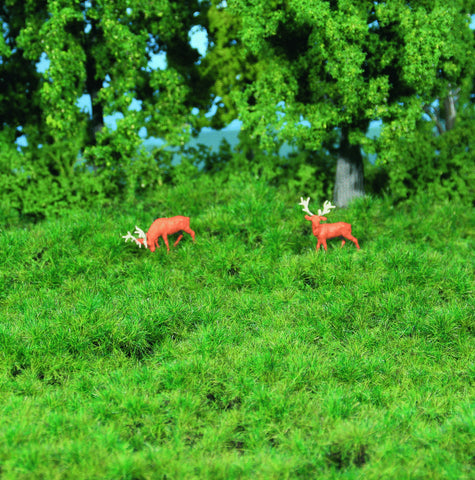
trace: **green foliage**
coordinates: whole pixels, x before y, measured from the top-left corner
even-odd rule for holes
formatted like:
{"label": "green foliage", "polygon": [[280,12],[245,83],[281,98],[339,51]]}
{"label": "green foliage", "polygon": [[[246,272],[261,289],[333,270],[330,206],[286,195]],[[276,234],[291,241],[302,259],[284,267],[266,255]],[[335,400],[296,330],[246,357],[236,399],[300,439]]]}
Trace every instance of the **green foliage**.
{"label": "green foliage", "polygon": [[[265,134],[270,126],[279,132],[281,138],[294,141],[311,149],[319,149],[335,128],[350,125],[358,131],[367,128],[368,121],[379,117],[371,113],[375,105],[379,105],[385,96],[384,91],[377,94],[387,83],[387,77],[375,67],[369,72],[366,59],[370,41],[368,27],[371,10],[363,1],[356,6],[345,1],[333,10],[329,1],[311,2],[303,0],[290,2],[255,2],[251,5],[237,0],[229,4],[243,19],[242,35],[244,44],[261,62],[257,80],[246,89],[239,97],[240,110],[244,123],[260,134]],[[302,125],[302,119],[310,124]],[[279,110],[286,114],[280,116]]]}
{"label": "green foliage", "polygon": [[218,129],[223,127],[240,116],[236,102],[235,93],[240,91],[250,85],[256,80],[260,66],[255,57],[244,48],[241,36],[242,20],[241,15],[236,15],[219,0],[213,0],[207,14],[208,50],[205,57],[202,61],[202,70],[212,86],[211,90],[214,102],[217,109],[215,113],[209,120],[211,126]]}
{"label": "green foliage", "polygon": [[[470,259],[473,246],[473,210],[458,202],[393,206],[382,199],[361,198],[349,209],[332,211],[332,221],[350,221],[362,250],[330,240],[328,254],[314,252],[316,242],[294,195],[243,172],[232,176],[202,176],[164,186],[143,201],[109,208],[74,209],[63,217],[53,217],[29,227],[0,230],[0,348],[1,417],[0,458],[2,479],[178,478],[215,479],[341,478],[398,479],[411,477],[470,480],[473,466],[473,397],[471,393],[473,338],[473,279]],[[178,213],[190,215],[197,243],[186,237],[167,255],[164,247],[152,254],[120,239],[137,224],[144,229],[154,218]]]}
{"label": "green foliage", "polygon": [[[0,122],[3,141],[14,142],[17,137],[25,134],[27,145],[21,149],[21,160],[9,144],[3,165],[15,163],[14,167],[2,171],[2,182],[15,184],[13,196],[22,191],[22,198],[13,198],[8,202],[23,214],[56,212],[61,205],[90,195],[101,198],[119,195],[130,201],[139,185],[144,185],[146,172],[153,175],[157,172],[157,166],[140,146],[143,135],[160,137],[172,145],[182,146],[200,123],[200,117],[190,113],[194,106],[206,112],[209,100],[207,81],[198,69],[199,53],[189,45],[189,32],[192,27],[206,20],[207,2],[192,1],[185,3],[165,0],[149,4],[137,1],[101,1],[84,2],[56,0],[45,2],[8,0],[0,10],[2,34],[0,45],[0,96]],[[159,53],[167,59],[163,69],[150,67],[152,56]],[[89,94],[92,105],[92,115],[82,112],[79,100]],[[116,129],[103,125],[106,114],[120,117]],[[46,69],[41,74],[36,69],[41,59]]]}
{"label": "green foliage", "polygon": [[24,218],[39,219],[49,215],[56,215],[65,209],[75,205],[84,206],[91,203],[86,197],[90,193],[85,187],[86,178],[79,174],[80,170],[77,159],[73,152],[77,151],[79,139],[64,140],[53,145],[44,145],[40,150],[42,155],[36,158],[30,150],[22,154],[10,140],[6,137],[4,129],[2,141],[3,147],[0,152],[0,197],[4,218],[17,218],[20,213]]}
{"label": "green foliage", "polygon": [[438,199],[458,199],[470,204],[475,196],[474,190],[475,180],[473,164],[475,130],[473,118],[466,119],[460,118],[457,127],[441,135],[435,135],[431,124],[427,122],[420,126],[418,137],[399,142],[399,153],[401,160],[387,169],[389,177],[388,190],[395,201],[411,198],[415,195],[420,194],[424,195],[428,194]]}
{"label": "green foliage", "polygon": [[275,140],[268,150],[264,150],[260,142],[248,135],[246,131],[241,131],[239,135],[239,142],[234,149],[224,140],[221,145],[218,152],[214,152],[202,145],[197,149],[186,149],[186,156],[191,158],[191,162],[199,168],[203,174],[224,179],[230,179],[237,175],[249,175],[253,178],[259,178],[273,186],[286,189],[290,192],[312,195],[312,197],[324,200],[330,198],[335,174],[335,166],[329,153],[315,152],[285,148],[282,141]]}
{"label": "green foliage", "polygon": [[[190,111],[196,97],[190,98],[187,83],[197,89],[200,79],[196,74],[188,78],[199,55],[188,45],[187,33],[193,24],[193,14],[200,9],[198,2],[188,2],[186,8],[176,8],[175,2],[164,1],[146,5],[141,2],[78,2],[65,6],[64,2],[55,0],[47,3],[48,20],[43,22],[39,30],[37,26],[39,19],[36,12],[30,13],[26,20],[26,24],[16,39],[26,58],[36,62],[44,51],[50,63],[44,74],[40,89],[43,117],[50,134],[54,139],[69,134],[77,127],[78,119],[84,116],[76,103],[83,93],[91,94],[93,113],[91,120],[93,128],[102,127],[103,119],[95,116],[120,112],[125,118],[134,117],[137,130],[146,125],[149,134],[169,138],[181,138],[184,124],[193,122]],[[152,70],[148,65],[151,55],[160,51],[167,52],[168,69],[163,70]],[[142,103],[142,108],[139,112],[129,108],[133,98]],[[175,51],[178,44],[182,50],[182,58],[178,61]],[[157,119],[166,118],[165,127]]]}
{"label": "green foliage", "polygon": [[[462,110],[470,101],[475,70],[474,35],[469,26],[473,3],[461,0],[448,5],[443,1],[375,2],[371,1],[337,2],[300,0],[267,2],[263,1],[229,0],[229,6],[232,12],[242,20],[241,41],[248,54],[255,58],[255,80],[234,93],[242,121],[251,134],[262,140],[267,149],[275,136],[311,150],[334,148],[333,139],[336,129],[343,133],[339,155],[345,157],[344,147],[346,131],[350,143],[378,153],[379,161],[396,170],[404,169],[405,143],[422,143],[428,139],[425,132],[419,133],[418,127],[426,109],[438,99],[441,105],[452,89],[460,88],[461,92],[457,110]],[[364,136],[372,120],[383,120],[383,133],[377,142]],[[359,158],[349,159],[357,166]],[[457,168],[453,175],[457,179]]]}

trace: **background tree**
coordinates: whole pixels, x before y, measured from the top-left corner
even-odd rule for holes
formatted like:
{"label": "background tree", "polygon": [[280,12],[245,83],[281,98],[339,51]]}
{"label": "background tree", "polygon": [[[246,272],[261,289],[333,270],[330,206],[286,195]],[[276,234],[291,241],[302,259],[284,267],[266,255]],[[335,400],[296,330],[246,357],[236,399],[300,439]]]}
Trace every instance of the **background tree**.
{"label": "background tree", "polygon": [[[461,0],[452,2],[418,0],[386,2],[367,0],[342,0],[336,1],[316,0],[229,0],[229,9],[242,20],[241,38],[243,45],[259,62],[256,80],[236,94],[241,118],[246,128],[270,142],[275,136],[309,149],[328,148],[337,158],[334,201],[338,206],[346,206],[351,199],[364,194],[364,177],[361,147],[378,152],[382,162],[397,162],[402,160],[397,147],[400,141],[417,136],[418,126],[426,108],[438,98],[444,98],[456,87],[470,93],[474,70],[473,59],[474,37],[469,27],[471,2]],[[372,120],[383,121],[383,133],[378,143],[364,137]]]}
{"label": "background tree", "polygon": [[[53,135],[60,135],[83,117],[76,101],[84,94],[91,95],[92,115],[88,122],[92,136],[89,143],[96,143],[95,135],[102,129],[105,115],[119,112],[126,116],[130,114],[132,99],[144,103],[141,115],[137,117],[140,126],[147,124],[150,134],[163,137],[180,130],[176,123],[181,125],[191,109],[203,96],[198,86],[200,79],[197,70],[198,52],[189,45],[189,30],[206,17],[207,2],[194,1],[183,3],[164,0],[145,5],[141,2],[132,0],[117,0],[113,1],[91,0],[80,2],[56,0],[48,0],[39,19],[37,11],[26,10],[25,27],[21,29],[17,44],[22,50],[23,56],[35,62],[44,54],[49,61],[49,66],[43,77],[44,81],[41,87],[42,106],[46,122]],[[152,69],[150,63],[153,55],[163,53],[166,57],[167,69]]]}
{"label": "background tree", "polygon": [[[207,28],[209,48],[201,64],[202,70],[212,84],[211,92],[216,112],[209,119],[209,123],[213,128],[220,129],[241,116],[238,93],[254,85],[261,74],[260,70],[266,67],[266,62],[261,60],[244,46],[242,39],[243,19],[236,11],[228,7],[227,3],[220,0],[213,0],[207,13],[208,17]],[[224,148],[218,156],[212,155],[207,159],[205,170],[211,172],[225,169],[229,173],[245,171],[251,171],[253,175],[258,175],[275,184],[285,185],[292,189],[303,189],[307,191],[331,192],[334,180],[334,168],[329,162],[328,156],[319,151],[306,149],[304,145],[299,145],[298,151],[282,156],[283,140],[273,136],[271,141],[262,138],[262,134],[245,127],[239,131],[239,142],[230,156]],[[319,170],[318,180],[315,174]]]}
{"label": "background tree", "polygon": [[[403,97],[401,102],[393,104],[382,117],[384,123],[377,149],[380,162],[388,166],[390,188],[395,199],[403,199],[418,191],[429,191],[437,196],[452,197],[460,196],[468,198],[473,187],[474,175],[472,165],[474,156],[475,114],[473,101],[475,72],[474,31],[470,28],[471,14],[475,8],[474,1],[456,1],[447,6],[440,2],[435,2],[428,9],[423,3],[412,5],[413,9],[401,8],[396,10],[397,18],[403,32],[404,48],[396,65],[401,73],[401,80],[411,88],[410,95]],[[391,10],[385,13],[381,12],[380,25],[392,36],[397,38]]]}
{"label": "background tree", "polygon": [[[94,188],[104,195],[117,194],[124,184],[124,176],[135,177],[135,184],[144,184],[147,170],[157,171],[157,163],[140,147],[145,136],[157,136],[175,145],[184,144],[193,129],[199,125],[199,116],[190,114],[194,106],[206,112],[209,101],[207,80],[200,73],[198,51],[190,46],[190,29],[206,21],[209,2],[196,0],[188,2],[165,0],[145,3],[137,0],[50,0],[38,2],[34,0],[6,0],[0,10],[3,32],[0,44],[2,83],[1,130],[10,132],[7,142],[22,134],[26,135],[28,147],[23,150],[22,165],[5,165],[10,172],[24,172],[34,165],[35,175],[31,172],[21,180],[36,189],[40,176],[43,182],[55,182],[60,196],[77,189],[76,178],[81,168],[84,173],[92,168],[97,178]],[[103,125],[106,115],[116,115],[117,129]],[[85,111],[78,100],[90,96],[92,113]],[[152,65],[152,61],[158,53],[166,60],[161,68]],[[41,75],[36,69],[39,64],[48,66]],[[104,185],[112,188],[104,191]]]}

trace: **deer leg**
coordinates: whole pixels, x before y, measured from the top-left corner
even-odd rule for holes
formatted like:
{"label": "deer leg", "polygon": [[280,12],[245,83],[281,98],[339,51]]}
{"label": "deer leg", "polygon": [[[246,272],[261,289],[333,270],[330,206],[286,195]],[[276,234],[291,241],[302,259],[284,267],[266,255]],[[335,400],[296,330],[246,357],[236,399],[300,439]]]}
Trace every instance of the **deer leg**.
{"label": "deer leg", "polygon": [[318,251],[320,247],[321,243],[321,242],[319,239],[316,246],[316,251]]}
{"label": "deer leg", "polygon": [[177,245],[183,237],[183,233],[182,235],[181,233],[175,242],[173,246],[176,247]]}
{"label": "deer leg", "polygon": [[322,243],[325,251],[327,251],[327,244],[326,239],[323,239]]}
{"label": "deer leg", "polygon": [[341,247],[342,249],[345,244],[346,243],[344,239],[342,239]]}
{"label": "deer leg", "polygon": [[189,228],[184,228],[183,231],[189,234],[192,238],[193,242],[195,242],[195,232],[188,227]]}
{"label": "deer leg", "polygon": [[[351,241],[356,245],[357,249],[360,249],[358,242],[356,238],[350,234],[346,235],[345,234],[345,239],[346,238]],[[344,241],[343,242],[344,244]]]}
{"label": "deer leg", "polygon": [[150,239],[149,242],[148,246],[151,252],[154,252],[156,248],[160,248],[159,244],[158,243],[158,238],[152,238],[154,239]]}
{"label": "deer leg", "polygon": [[167,252],[171,251],[170,250],[169,245],[168,238],[166,234],[163,234],[162,237],[167,248]]}

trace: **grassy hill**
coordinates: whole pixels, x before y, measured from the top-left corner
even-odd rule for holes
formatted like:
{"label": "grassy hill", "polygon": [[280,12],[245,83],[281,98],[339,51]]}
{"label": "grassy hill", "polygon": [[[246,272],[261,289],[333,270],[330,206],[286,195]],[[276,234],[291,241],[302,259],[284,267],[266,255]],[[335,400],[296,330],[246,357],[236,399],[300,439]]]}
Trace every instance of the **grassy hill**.
{"label": "grassy hill", "polygon": [[[204,176],[173,187],[164,186],[154,197],[132,205],[75,212],[37,224],[0,231],[0,373],[1,389],[0,470],[2,479],[40,479],[338,479],[470,479],[473,471],[473,347],[473,213],[463,205],[427,205],[423,203],[393,207],[384,200],[362,199],[346,210],[332,211],[331,221],[350,221],[362,250],[330,239],[328,252],[315,252],[316,241],[293,192],[279,191],[245,175],[226,182]],[[162,215],[189,214],[197,243],[186,236],[168,255],[163,247],[153,254],[120,239],[137,225],[146,230],[159,211]]]}

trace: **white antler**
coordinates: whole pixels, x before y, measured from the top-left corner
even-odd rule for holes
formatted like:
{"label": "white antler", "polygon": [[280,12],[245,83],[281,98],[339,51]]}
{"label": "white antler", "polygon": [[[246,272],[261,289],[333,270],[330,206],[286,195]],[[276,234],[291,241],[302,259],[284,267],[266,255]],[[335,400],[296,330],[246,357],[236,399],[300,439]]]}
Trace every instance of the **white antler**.
{"label": "white antler", "polygon": [[328,200],[324,202],[323,211],[319,209],[318,211],[318,215],[321,216],[325,215],[331,212],[331,209],[336,207],[335,206],[330,204],[332,203]]}
{"label": "white antler", "polygon": [[303,206],[302,210],[307,213],[311,216],[315,215],[308,209],[308,205],[310,200],[310,197],[308,197],[306,201],[305,201],[302,196],[300,199],[302,201],[298,204]]}
{"label": "white antler", "polygon": [[121,237],[125,239],[125,242],[129,241],[127,240],[131,240],[133,241],[141,247],[141,244],[128,230],[127,235]]}
{"label": "white antler", "polygon": [[136,225],[136,229],[134,233],[138,235],[138,237],[143,239],[143,242],[145,246],[145,248],[148,248],[147,242],[147,238],[145,232],[142,230],[137,226]]}
{"label": "white antler", "polygon": [[[138,238],[142,238],[143,239],[143,243],[145,246],[145,248],[148,248],[146,237],[146,235],[141,229],[136,226],[135,234],[138,234]],[[134,241],[141,249],[142,243],[136,238],[135,238],[128,230],[127,235],[121,237],[125,239],[125,242],[129,241],[127,240],[131,240]]]}
{"label": "white antler", "polygon": [[121,237],[125,239],[125,243],[126,242],[130,239],[130,240],[134,240],[134,241],[136,240],[135,237],[134,238],[130,232],[129,230],[127,233],[127,235]]}

